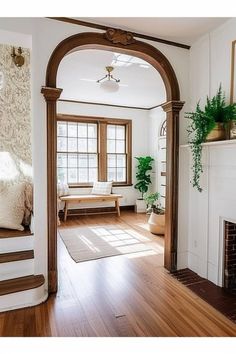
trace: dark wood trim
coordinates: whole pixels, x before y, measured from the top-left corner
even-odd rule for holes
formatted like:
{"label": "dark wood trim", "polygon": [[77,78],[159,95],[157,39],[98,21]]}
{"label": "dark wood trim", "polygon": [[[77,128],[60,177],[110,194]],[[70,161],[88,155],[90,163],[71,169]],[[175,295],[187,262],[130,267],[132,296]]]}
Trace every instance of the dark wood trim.
{"label": "dark wood trim", "polygon": [[98,167],[99,165],[98,171],[99,173],[98,177],[99,181],[105,181],[108,179],[106,178],[107,172],[107,143],[106,145],[107,137],[107,123],[104,121],[100,121],[99,124],[99,148]]}
{"label": "dark wood trim", "polygon": [[[86,215],[106,213],[110,213],[117,212],[115,207],[93,207],[94,208],[89,208],[73,209],[69,209],[67,210],[71,212],[67,215],[73,216]],[[123,206],[120,206],[120,210],[123,211],[133,211],[135,210],[135,206],[133,205],[127,205]],[[58,216],[61,217],[63,220],[64,213],[61,209]]]}
{"label": "dark wood trim", "polygon": [[57,214],[56,171],[56,129],[57,113],[56,101],[60,97],[61,89],[56,88],[57,76],[57,71],[60,63],[64,56],[74,50],[95,49],[114,51],[118,51],[125,54],[136,56],[148,62],[158,71],[162,78],[165,86],[166,91],[167,103],[161,105],[167,114],[167,168],[166,207],[166,217],[167,223],[165,237],[165,267],[170,271],[176,270],[177,264],[177,256],[178,202],[178,166],[179,112],[183,105],[180,99],[180,94],[178,82],[174,71],[168,59],[156,48],[146,43],[138,41],[125,45],[121,43],[114,43],[105,38],[104,33],[90,33],[84,32],[72,36],[60,42],[53,52],[48,63],[46,75],[46,88],[42,89],[47,105],[47,130],[48,144],[47,148],[48,184],[48,271],[49,292],[55,292],[57,288]]}
{"label": "dark wood trim", "polygon": [[57,241],[56,237],[57,233],[57,223],[54,219],[57,214],[57,192],[56,163],[57,137],[56,105],[56,101],[60,96],[62,89],[59,89],[51,87],[42,87],[41,92],[44,96],[47,106],[47,177],[48,181],[47,186],[47,196],[48,218],[48,281],[49,293],[57,291]]}
{"label": "dark wood trim", "polygon": [[[127,162],[127,183],[124,185],[132,185],[132,121],[130,120],[127,124],[126,134],[126,138],[127,146],[126,144]],[[115,188],[115,185],[114,186]]]}
{"label": "dark wood trim", "polygon": [[164,253],[165,251],[164,263],[166,268],[174,272],[177,268],[177,252],[178,230],[178,176],[179,170],[178,166],[179,160],[179,113],[185,102],[177,101],[170,101],[162,105],[163,110],[166,112],[166,124],[167,122],[166,139],[167,143],[166,150],[166,192],[165,198],[166,202],[165,207],[166,219],[165,232],[165,246]]}
{"label": "dark wood trim", "polygon": [[9,229],[0,228],[0,239],[6,238],[23,237],[32,236],[33,234],[29,228],[26,228],[26,229],[22,231]]}
{"label": "dark wood trim", "polygon": [[133,121],[129,119],[114,118],[104,117],[94,116],[90,116],[67,114],[57,114],[57,120],[60,121],[79,121],[89,123],[100,123],[98,122],[109,124],[118,124],[116,125],[123,124],[128,124]]}
{"label": "dark wood trim", "polygon": [[[65,17],[46,17],[49,19],[55,20],[68,23],[92,28],[106,31],[111,28],[117,28],[113,26],[108,26],[95,23],[87,21],[84,21],[76,19]],[[181,43],[168,40],[161,38],[156,37],[135,32],[132,32],[133,37],[144,39],[151,41],[162,43],[164,44],[173,46],[189,50],[192,46]]]}
{"label": "dark wood trim", "polygon": [[[81,188],[80,189],[84,188],[88,188],[92,189],[93,187],[93,185],[92,184],[88,185],[77,185],[69,184],[69,188],[79,188],[77,189]],[[121,184],[123,183],[115,184],[113,182],[113,186],[111,187],[117,188],[124,187],[128,187],[133,186],[133,183],[127,183]]]}
{"label": "dark wood trim", "polygon": [[131,106],[119,105],[110,104],[100,103],[96,102],[82,101],[67,99],[60,99],[57,101],[62,102],[67,102],[72,103],[85,104],[101,106],[114,107],[118,108],[133,109],[140,110],[144,110],[148,111],[161,105],[159,105],[152,107],[148,108],[135,106]]}
{"label": "dark wood trim", "polygon": [[156,105],[148,108],[149,111],[156,108],[161,107],[162,107],[162,105],[163,103]]}
{"label": "dark wood trim", "polygon": [[27,251],[22,251],[12,252],[4,253],[0,254],[0,263],[5,263],[9,262],[20,261],[32,259],[34,258],[34,251],[32,250],[25,250]]}
{"label": "dark wood trim", "polygon": [[33,275],[22,277],[7,280],[1,281],[0,282],[0,296],[18,292],[33,289],[39,287],[44,284],[45,280],[43,275],[39,274],[41,275]]}

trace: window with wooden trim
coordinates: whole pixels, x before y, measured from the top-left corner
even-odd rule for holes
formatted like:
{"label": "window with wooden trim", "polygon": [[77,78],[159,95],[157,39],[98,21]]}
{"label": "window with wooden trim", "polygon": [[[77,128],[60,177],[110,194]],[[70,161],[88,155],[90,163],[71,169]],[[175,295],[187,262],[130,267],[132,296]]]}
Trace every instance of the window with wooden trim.
{"label": "window with wooden trim", "polygon": [[126,182],[126,166],[127,162],[126,145],[126,133],[125,135],[126,125],[120,125],[108,124],[107,127],[107,180],[117,182]]}
{"label": "window with wooden trim", "polygon": [[72,187],[82,187],[91,186],[94,181],[113,181],[113,186],[128,185],[132,184],[131,177],[131,133],[132,125],[130,120],[114,119],[86,117],[63,115],[58,115],[57,130],[57,176],[58,182],[67,183]]}

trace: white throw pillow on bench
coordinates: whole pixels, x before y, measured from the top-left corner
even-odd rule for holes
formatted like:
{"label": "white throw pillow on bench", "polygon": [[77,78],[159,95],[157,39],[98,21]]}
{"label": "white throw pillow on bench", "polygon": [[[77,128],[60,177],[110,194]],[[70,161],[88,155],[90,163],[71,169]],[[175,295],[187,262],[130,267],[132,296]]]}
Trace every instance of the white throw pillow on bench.
{"label": "white throw pillow on bench", "polygon": [[112,182],[94,182],[93,187],[91,194],[103,195],[107,195],[111,194],[112,186]]}
{"label": "white throw pillow on bench", "polygon": [[70,194],[70,192],[68,184],[66,183],[59,182],[57,185],[57,193],[58,197],[63,196],[71,195]]}

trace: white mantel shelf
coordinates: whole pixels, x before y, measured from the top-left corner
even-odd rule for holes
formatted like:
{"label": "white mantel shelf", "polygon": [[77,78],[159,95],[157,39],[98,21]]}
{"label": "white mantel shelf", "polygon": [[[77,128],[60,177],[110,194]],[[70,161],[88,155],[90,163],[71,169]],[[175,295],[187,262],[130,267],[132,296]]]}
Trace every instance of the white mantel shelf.
{"label": "white mantel shelf", "polygon": [[[231,145],[235,144],[236,146],[236,139],[232,139],[230,140],[225,140],[209,142],[203,143],[202,146],[210,146],[227,145]],[[190,147],[190,144],[183,144],[178,147],[182,148],[186,148]]]}

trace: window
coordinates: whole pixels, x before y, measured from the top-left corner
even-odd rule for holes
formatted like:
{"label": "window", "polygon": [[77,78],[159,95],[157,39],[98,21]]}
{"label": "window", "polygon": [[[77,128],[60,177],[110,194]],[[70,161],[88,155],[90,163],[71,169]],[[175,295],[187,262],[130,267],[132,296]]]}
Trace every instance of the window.
{"label": "window", "polygon": [[59,115],[57,125],[57,170],[58,182],[68,183],[72,187],[76,187],[91,186],[94,181],[113,181],[115,185],[124,185],[131,184],[131,121],[129,120],[84,117],[63,115]]}
{"label": "window", "polygon": [[58,181],[70,184],[81,184],[97,181],[98,175],[98,170],[97,125],[93,123],[67,122],[58,122],[57,127],[57,163]]}
{"label": "window", "polygon": [[113,125],[109,124],[107,127],[107,180],[117,182],[126,182],[126,162],[127,158],[126,151],[126,133],[125,135],[126,125]]}

